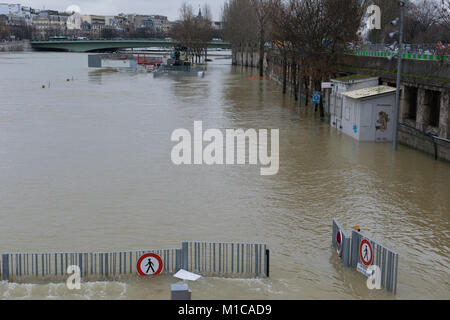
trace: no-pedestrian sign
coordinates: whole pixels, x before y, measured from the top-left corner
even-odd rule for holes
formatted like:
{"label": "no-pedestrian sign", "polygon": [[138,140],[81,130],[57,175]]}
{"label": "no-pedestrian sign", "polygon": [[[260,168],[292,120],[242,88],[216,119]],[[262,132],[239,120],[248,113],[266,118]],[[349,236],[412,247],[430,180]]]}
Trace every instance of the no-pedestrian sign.
{"label": "no-pedestrian sign", "polygon": [[138,259],[136,267],[137,271],[138,274],[142,276],[152,276],[157,275],[162,272],[163,267],[163,263],[161,258],[159,255],[152,253],[148,253],[143,255]]}
{"label": "no-pedestrian sign", "polygon": [[369,266],[372,264],[373,258],[373,251],[372,247],[370,243],[367,239],[363,239],[360,244],[360,257],[361,261],[365,266]]}

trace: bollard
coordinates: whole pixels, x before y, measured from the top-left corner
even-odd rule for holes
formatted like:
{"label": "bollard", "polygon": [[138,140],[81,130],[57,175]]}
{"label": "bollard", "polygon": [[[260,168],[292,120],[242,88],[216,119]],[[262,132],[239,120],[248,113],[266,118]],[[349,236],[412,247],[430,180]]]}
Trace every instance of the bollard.
{"label": "bollard", "polygon": [[172,284],[171,287],[171,300],[191,300],[191,290],[189,290],[188,285],[184,283],[178,283],[176,284]]}

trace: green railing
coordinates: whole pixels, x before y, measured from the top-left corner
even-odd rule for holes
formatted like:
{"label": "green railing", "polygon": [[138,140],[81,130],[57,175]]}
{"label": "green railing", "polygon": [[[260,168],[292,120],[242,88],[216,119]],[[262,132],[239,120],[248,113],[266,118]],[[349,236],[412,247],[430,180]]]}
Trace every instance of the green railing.
{"label": "green railing", "polygon": [[[426,61],[448,61],[450,57],[446,56],[442,56],[430,54],[405,53],[401,55],[403,59],[417,60]],[[388,58],[394,55],[395,55],[395,53],[383,51],[368,51],[362,50],[360,51],[356,50],[348,53],[351,54],[358,56],[375,57]]]}

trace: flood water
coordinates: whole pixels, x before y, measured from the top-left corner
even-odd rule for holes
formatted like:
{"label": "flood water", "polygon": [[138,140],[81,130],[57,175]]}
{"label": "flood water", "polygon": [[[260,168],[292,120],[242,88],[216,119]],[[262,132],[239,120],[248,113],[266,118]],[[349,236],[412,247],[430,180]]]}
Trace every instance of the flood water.
{"label": "flood water", "polygon": [[[87,53],[0,53],[0,252],[107,251],[179,247],[182,240],[265,242],[271,250],[271,278],[256,280],[203,278],[189,286],[195,299],[450,299],[450,165],[403,146],[394,154],[390,144],[361,143],[337,132],[325,123],[310,109],[298,110],[289,95],[284,97],[275,81],[251,79],[258,71],[232,67],[230,60],[216,60],[210,64],[205,78],[153,78],[152,74],[92,71],[87,66]],[[276,176],[260,176],[259,166],[174,166],[170,157],[174,143],[169,140],[174,129],[185,128],[192,132],[195,120],[203,121],[203,128],[280,128],[280,169]],[[344,269],[331,244],[331,230],[333,217],[349,232],[354,225],[359,225],[364,233],[397,252],[399,256],[398,292],[395,296],[383,290],[368,290],[365,277],[351,269]],[[83,283],[80,291],[69,291],[63,283],[19,284],[0,282],[0,299],[169,299],[172,277],[164,276],[152,279]]]}

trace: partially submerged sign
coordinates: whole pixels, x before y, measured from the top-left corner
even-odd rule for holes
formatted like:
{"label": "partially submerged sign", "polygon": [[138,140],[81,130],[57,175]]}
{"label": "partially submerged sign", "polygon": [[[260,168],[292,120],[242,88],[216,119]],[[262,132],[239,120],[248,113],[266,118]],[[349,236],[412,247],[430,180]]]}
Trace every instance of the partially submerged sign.
{"label": "partially submerged sign", "polygon": [[332,242],[338,253],[342,250],[341,258],[345,266],[349,266],[367,277],[367,285],[369,289],[377,289],[384,288],[395,294],[397,290],[399,255],[394,251],[384,246],[367,236],[361,234],[358,225],[352,232],[352,236],[348,237],[345,232],[336,219],[333,219],[332,230]]}
{"label": "partially submerged sign", "polygon": [[363,239],[360,244],[360,257],[361,261],[365,266],[369,266],[372,264],[373,258],[373,249],[370,243],[367,239]]}
{"label": "partially submerged sign", "polygon": [[373,271],[372,270],[368,270],[370,269],[364,265],[360,263],[358,263],[357,266],[356,270],[361,273],[367,277],[370,277],[373,273]]}

